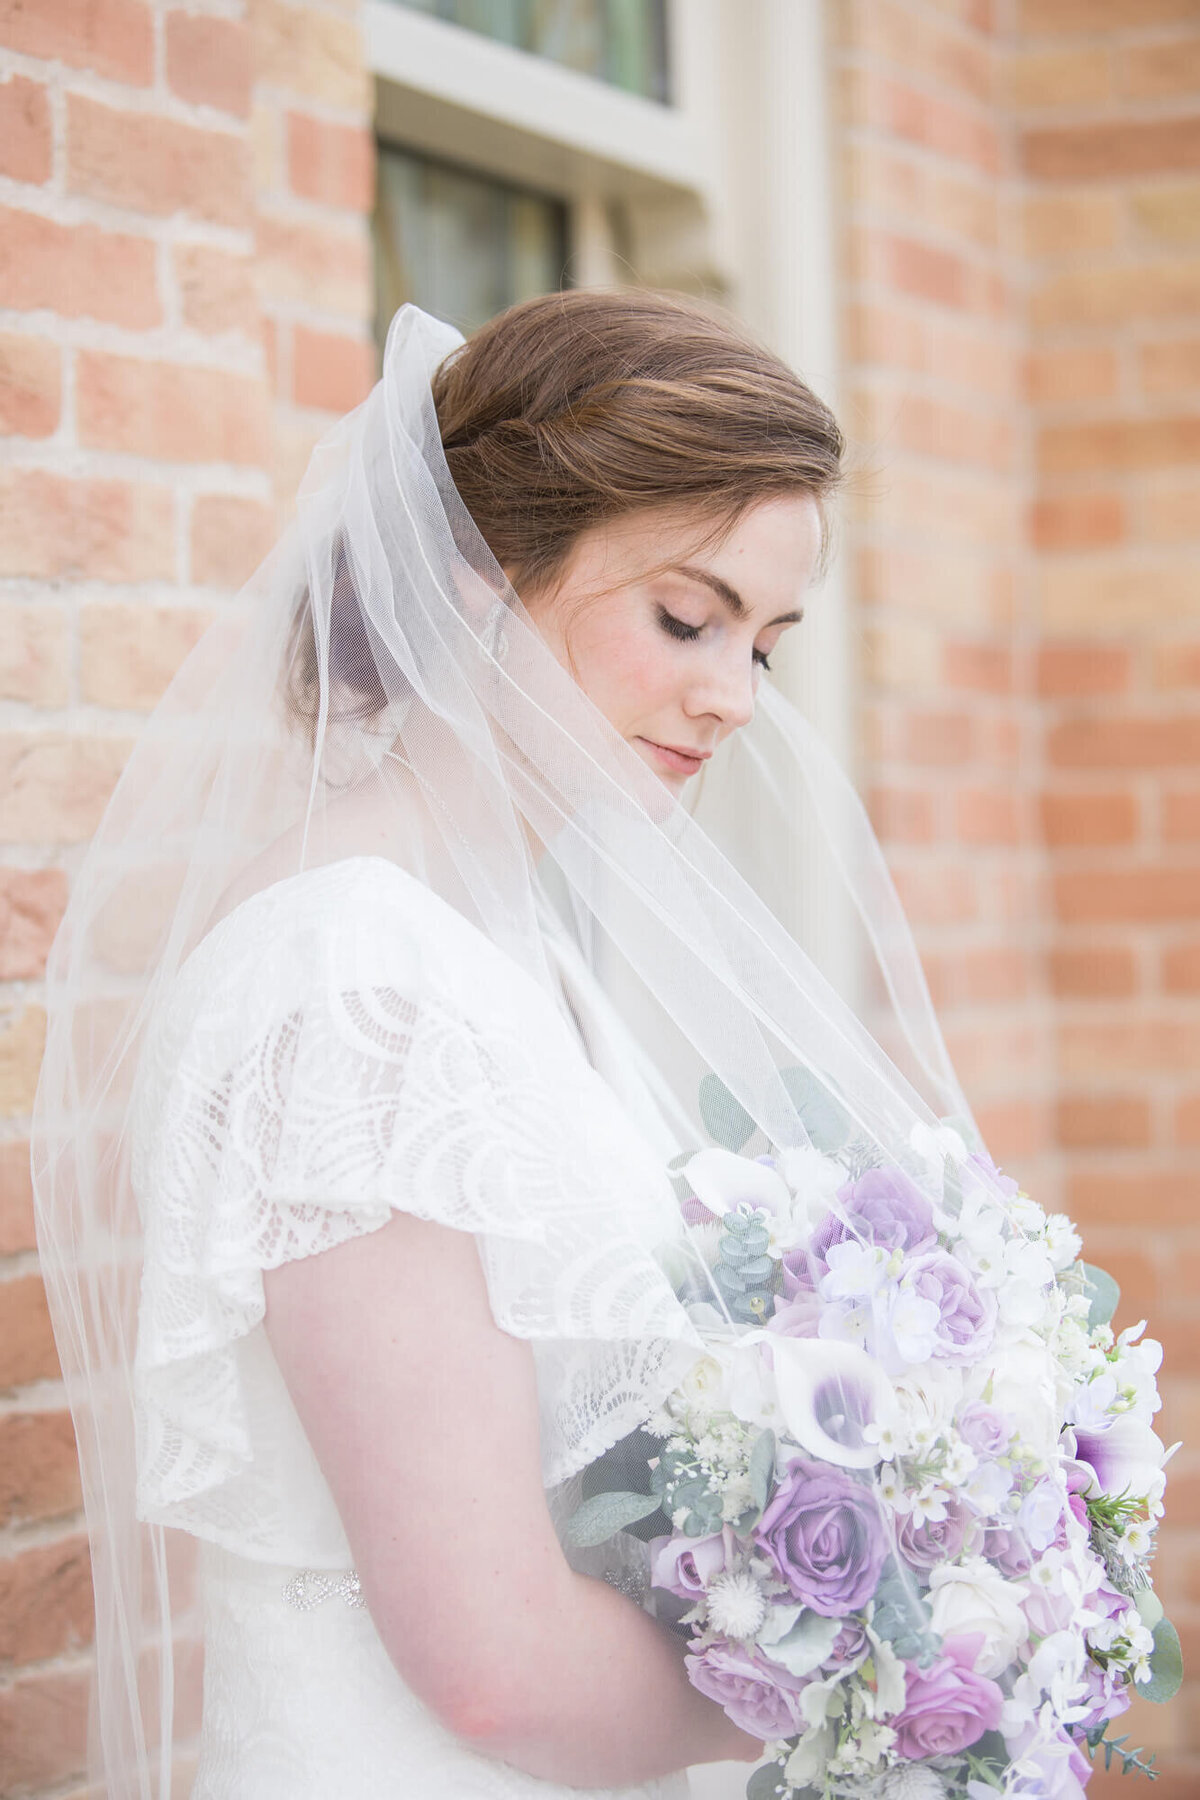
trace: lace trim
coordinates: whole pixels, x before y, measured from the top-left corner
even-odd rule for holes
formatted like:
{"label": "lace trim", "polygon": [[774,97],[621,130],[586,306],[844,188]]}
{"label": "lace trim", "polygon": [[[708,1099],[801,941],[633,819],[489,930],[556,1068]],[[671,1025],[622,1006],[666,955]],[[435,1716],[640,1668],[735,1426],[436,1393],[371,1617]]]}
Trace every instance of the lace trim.
{"label": "lace trim", "polygon": [[335,1598],[341,1599],[346,1606],[353,1609],[363,1608],[365,1603],[358,1574],[354,1569],[338,1573],[307,1569],[299,1571],[282,1589],[283,1598],[289,1605],[302,1612],[312,1611]]}

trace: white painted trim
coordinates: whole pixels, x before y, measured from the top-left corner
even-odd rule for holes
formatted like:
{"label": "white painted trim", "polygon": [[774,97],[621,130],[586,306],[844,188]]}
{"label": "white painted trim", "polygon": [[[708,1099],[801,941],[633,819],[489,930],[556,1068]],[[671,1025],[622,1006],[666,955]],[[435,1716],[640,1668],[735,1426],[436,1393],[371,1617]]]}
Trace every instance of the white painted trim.
{"label": "white painted trim", "polygon": [[551,157],[533,155],[542,185],[569,198],[588,192],[612,194],[642,187],[697,193],[707,186],[711,154],[693,118],[685,108],[653,102],[478,34],[385,0],[366,0],[363,17],[368,68],[406,98],[406,111],[415,108],[407,131],[398,108],[399,129],[409,142],[427,142],[432,102],[451,125],[450,143],[443,128],[429,148],[443,155],[453,154],[453,122],[458,118],[471,141],[460,150],[460,160],[472,159],[481,124],[491,126],[490,137],[499,143],[512,134],[552,151]]}

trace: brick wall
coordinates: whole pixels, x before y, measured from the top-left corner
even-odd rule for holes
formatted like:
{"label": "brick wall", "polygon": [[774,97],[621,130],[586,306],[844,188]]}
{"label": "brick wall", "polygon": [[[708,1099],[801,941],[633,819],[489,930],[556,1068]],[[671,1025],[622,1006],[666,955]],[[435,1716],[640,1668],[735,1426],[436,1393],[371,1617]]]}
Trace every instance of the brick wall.
{"label": "brick wall", "polygon": [[0,0],[0,432],[8,436],[0,466],[0,1793],[69,1792],[82,1766],[90,1589],[73,1448],[36,1261],[27,1162],[28,1118],[43,1033],[40,979],[71,876],[138,726],[188,647],[271,541],[278,497],[287,495],[322,424],[361,398],[371,376],[368,212],[372,177],[369,95],[355,6],[257,0],[181,8],[130,0]]}
{"label": "brick wall", "polygon": [[1200,5],[1183,0],[1026,0],[1017,23],[1012,92],[1025,197],[1033,480],[1031,533],[1038,560],[1032,600],[1041,640],[1039,679],[1043,729],[1042,824],[1047,850],[1047,919],[1058,1075],[1055,1128],[1067,1202],[1086,1227],[1088,1247],[1123,1280],[1127,1322],[1149,1313],[1166,1349],[1164,1437],[1188,1440],[1175,1465],[1159,1586],[1179,1627],[1194,1680],[1170,1709],[1138,1708],[1129,1729],[1164,1746],[1161,1800],[1200,1788],[1200,1311],[1196,1300],[1200,1260],[1200,951]]}
{"label": "brick wall", "polygon": [[[1165,1437],[1197,1438],[1200,1394],[1188,1368],[1200,1339],[1194,1282],[1200,1271],[1200,314],[1200,7],[1195,0],[838,0],[835,58],[844,250],[847,418],[858,447],[851,549],[862,693],[860,754],[878,828],[911,914],[960,1072],[995,1152],[1046,1204],[1066,1204],[1084,1228],[1086,1253],[1113,1268],[1125,1290],[1119,1324],[1149,1313],[1167,1348]],[[1158,1583],[1200,1677],[1200,1444],[1177,1460]],[[1193,1794],[1200,1778],[1200,1683],[1167,1708],[1136,1707],[1127,1728],[1161,1755],[1160,1800]]]}

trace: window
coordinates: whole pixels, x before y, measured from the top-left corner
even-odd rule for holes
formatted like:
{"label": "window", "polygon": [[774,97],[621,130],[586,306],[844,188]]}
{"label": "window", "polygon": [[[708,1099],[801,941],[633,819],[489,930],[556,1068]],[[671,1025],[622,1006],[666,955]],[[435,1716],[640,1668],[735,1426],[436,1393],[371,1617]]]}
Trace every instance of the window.
{"label": "window", "polygon": [[469,332],[508,305],[566,284],[568,249],[567,208],[560,200],[387,143],[380,145],[375,230],[376,318],[381,341],[396,309],[407,300]]}
{"label": "window", "polygon": [[398,0],[400,4],[550,60],[623,89],[663,103],[669,100],[666,37],[665,0]]}

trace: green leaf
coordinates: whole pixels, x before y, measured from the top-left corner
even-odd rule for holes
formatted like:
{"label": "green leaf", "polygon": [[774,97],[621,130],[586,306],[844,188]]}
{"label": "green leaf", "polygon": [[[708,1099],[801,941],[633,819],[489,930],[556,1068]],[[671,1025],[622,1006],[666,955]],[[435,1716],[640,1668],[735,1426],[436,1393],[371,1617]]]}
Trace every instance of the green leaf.
{"label": "green leaf", "polygon": [[700,1081],[698,1097],[700,1111],[705,1126],[714,1141],[733,1151],[739,1151],[756,1130],[754,1120],[735,1098],[719,1077],[709,1072]]}
{"label": "green leaf", "polygon": [[1143,1624],[1153,1632],[1164,1616],[1164,1607],[1152,1587],[1143,1587],[1138,1590],[1134,1597],[1134,1601]]}
{"label": "green leaf", "polygon": [[774,1432],[768,1429],[763,1431],[756,1441],[749,1461],[748,1476],[752,1496],[760,1514],[767,1506],[774,1477],[776,1442]]}
{"label": "green leaf", "polygon": [[814,1146],[824,1154],[832,1156],[845,1146],[853,1131],[853,1122],[843,1107],[807,1069],[792,1067],[780,1070],[781,1078]]}
{"label": "green leaf", "polygon": [[802,1794],[790,1787],[779,1762],[771,1761],[756,1768],[750,1776],[746,1788],[746,1800],[781,1800],[786,1795],[793,1800],[818,1800],[813,1790],[806,1789]]}
{"label": "green leaf", "polygon": [[1142,1698],[1160,1704],[1170,1701],[1179,1690],[1183,1677],[1183,1663],[1180,1641],[1175,1627],[1164,1616],[1153,1631],[1154,1648],[1150,1658],[1151,1680],[1144,1684],[1137,1684],[1133,1691]]}
{"label": "green leaf", "polygon": [[566,1543],[577,1548],[590,1548],[603,1544],[617,1532],[647,1517],[659,1508],[659,1497],[628,1492],[607,1492],[598,1494],[583,1502],[568,1522],[564,1535]]}
{"label": "green leaf", "polygon": [[1092,1265],[1080,1263],[1084,1279],[1084,1292],[1090,1301],[1088,1319],[1089,1331],[1110,1322],[1116,1310],[1120,1297],[1120,1289],[1115,1279],[1104,1270]]}

